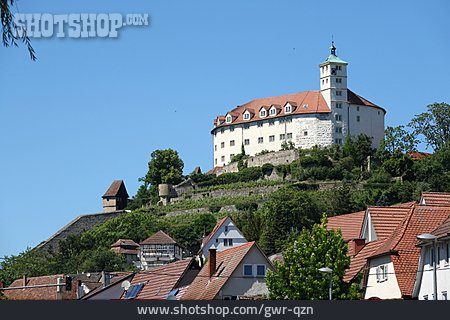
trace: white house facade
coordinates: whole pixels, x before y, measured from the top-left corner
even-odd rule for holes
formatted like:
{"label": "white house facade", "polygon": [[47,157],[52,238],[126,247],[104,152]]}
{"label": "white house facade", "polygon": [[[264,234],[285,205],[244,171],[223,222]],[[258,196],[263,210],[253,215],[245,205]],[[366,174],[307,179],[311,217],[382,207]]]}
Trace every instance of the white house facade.
{"label": "white house facade", "polygon": [[374,297],[382,299],[401,299],[402,295],[395,272],[393,263],[390,255],[384,255],[369,260],[369,265],[366,288],[364,299],[369,299]]}
{"label": "white house facade", "polygon": [[230,217],[226,217],[218,222],[210,234],[206,237],[203,240],[202,246],[200,250],[204,257],[208,256],[208,249],[214,249],[218,252],[245,244],[248,242]]}
{"label": "white house facade", "polygon": [[330,56],[320,66],[320,90],[302,92],[253,100],[237,107],[222,116],[218,116],[214,121],[214,128],[211,132],[213,137],[214,166],[222,166],[229,163],[233,157],[241,152],[241,147],[244,146],[247,155],[254,155],[264,150],[273,151],[279,151],[283,143],[291,141],[296,147],[305,148],[310,148],[316,145],[323,147],[343,143],[346,135],[357,135],[363,133],[373,138],[373,146],[377,147],[384,134],[384,118],[386,111],[382,108],[356,94],[347,88],[347,63],[336,56],[336,48],[332,44]]}

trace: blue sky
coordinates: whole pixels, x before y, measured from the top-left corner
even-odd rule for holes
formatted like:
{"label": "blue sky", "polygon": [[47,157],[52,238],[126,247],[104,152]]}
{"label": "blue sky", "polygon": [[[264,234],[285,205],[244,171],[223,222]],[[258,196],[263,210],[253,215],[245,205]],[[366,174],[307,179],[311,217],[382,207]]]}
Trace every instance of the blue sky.
{"label": "blue sky", "polygon": [[150,26],[120,28],[118,38],[73,39],[63,38],[31,39],[39,60],[31,62],[25,48],[0,48],[0,180],[0,256],[18,253],[43,241],[79,214],[101,212],[101,197],[113,179],[124,179],[130,195],[134,195],[139,185],[138,178],[145,175],[151,152],[156,149],[171,148],[178,150],[185,163],[185,174],[199,165],[205,171],[212,167],[211,129],[214,117],[254,98],[319,89],[319,65],[328,55],[331,38],[333,34],[339,57],[349,62],[349,89],[387,109],[386,124],[393,126],[407,123],[413,115],[423,112],[428,104],[435,102],[450,102],[449,75],[450,29],[448,25],[449,2],[445,0],[427,1],[231,1],[45,1],[19,0],[20,13],[149,13]]}

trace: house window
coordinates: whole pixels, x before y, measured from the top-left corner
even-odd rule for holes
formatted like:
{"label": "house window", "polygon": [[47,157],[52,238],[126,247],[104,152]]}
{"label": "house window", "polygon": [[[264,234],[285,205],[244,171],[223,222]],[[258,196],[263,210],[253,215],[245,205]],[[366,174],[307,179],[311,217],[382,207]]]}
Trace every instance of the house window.
{"label": "house window", "polygon": [[446,245],[446,256],[445,265],[448,266],[450,262],[450,245],[448,242]]}
{"label": "house window", "polygon": [[249,139],[245,139],[244,141],[244,145],[249,145],[250,144],[250,140]]}
{"label": "house window", "polygon": [[265,111],[264,109],[260,111],[260,117],[265,117],[266,115],[266,109]]}
{"label": "house window", "polygon": [[357,107],[357,111],[360,111],[360,107],[358,105]]}
{"label": "house window", "polygon": [[216,152],[217,150],[217,145],[214,146],[215,150]]}
{"label": "house window", "polygon": [[342,91],[336,91],[336,96],[342,96]]}
{"label": "house window", "polygon": [[276,108],[272,108],[271,110],[270,108],[269,114],[271,115],[275,115],[276,113]]}
{"label": "house window", "polygon": [[289,113],[293,110],[292,109],[291,105],[286,105],[285,108],[285,113]]}
{"label": "house window", "polygon": [[285,140],[285,136],[287,135],[283,134],[280,134],[279,140],[280,139],[281,140]]}
{"label": "house window", "polygon": [[231,116],[227,116],[226,118],[226,122],[229,123],[233,122],[232,121],[232,117]]}
{"label": "house window", "polygon": [[228,244],[229,246],[233,246],[233,239],[228,239]]}
{"label": "house window", "polygon": [[429,300],[428,297],[428,295],[424,295],[423,298],[423,300]]}
{"label": "house window", "polygon": [[228,245],[228,239],[223,239],[223,243],[226,248]]}
{"label": "house window", "polygon": [[253,266],[251,265],[244,265],[243,268],[243,275],[246,276],[253,276]]}
{"label": "house window", "polygon": [[342,115],[338,114],[335,115],[335,120],[338,121],[342,121]]}
{"label": "house window", "polygon": [[269,142],[274,142],[275,141],[275,137],[276,136],[272,135],[270,136],[269,137]]}
{"label": "house window", "polygon": [[230,146],[235,146],[235,140],[231,140],[230,142]]}
{"label": "house window", "polygon": [[259,277],[264,277],[266,273],[266,266],[264,265],[257,265],[256,275]]}
{"label": "house window", "polygon": [[245,129],[249,129],[250,125],[248,124],[244,124],[243,128]]}
{"label": "house window", "polygon": [[221,148],[224,148],[225,147],[225,143],[223,142],[221,142]]}
{"label": "house window", "polygon": [[324,79],[322,79],[322,86],[325,82]]}
{"label": "house window", "polygon": [[342,127],[336,127],[335,130],[336,133],[342,133]]}
{"label": "house window", "polygon": [[342,108],[342,103],[336,103],[336,108]]}
{"label": "house window", "polygon": [[381,265],[376,268],[376,278],[378,283],[386,281],[388,278],[388,266],[386,263],[385,265]]}
{"label": "house window", "polygon": [[336,78],[336,83],[342,83],[342,79],[340,78]]}
{"label": "house window", "polygon": [[328,85],[328,78],[326,78],[326,82]]}
{"label": "house window", "polygon": [[357,122],[360,122],[360,116],[357,116],[356,118]]}
{"label": "house window", "polygon": [[269,126],[272,126],[276,123],[274,122],[276,121],[272,120],[270,121],[269,122]]}
{"label": "house window", "polygon": [[218,238],[215,239],[216,241],[217,244],[219,241],[219,239]]}
{"label": "house window", "polygon": [[250,114],[248,113],[244,113],[244,120],[249,120],[250,118]]}
{"label": "house window", "polygon": [[222,162],[225,162],[225,156],[222,156],[221,159]]}
{"label": "house window", "polygon": [[259,144],[263,143],[263,137],[258,137],[258,142]]}
{"label": "house window", "polygon": [[230,154],[230,161],[234,158],[235,154]]}
{"label": "house window", "polygon": [[306,131],[304,131],[304,136],[307,136],[308,134],[308,132]]}
{"label": "house window", "polygon": [[287,139],[292,139],[292,133],[287,133]]}
{"label": "house window", "polygon": [[335,143],[341,145],[342,143],[342,139],[340,138],[336,138],[335,141]]}
{"label": "house window", "polygon": [[226,233],[227,231],[228,233],[228,226],[225,226],[224,228]]}
{"label": "house window", "polygon": [[442,300],[448,300],[447,291],[443,291],[442,294]]}
{"label": "house window", "polygon": [[215,165],[217,165],[217,158],[215,158]]}
{"label": "house window", "polygon": [[230,132],[233,132],[234,130],[234,126],[230,126]]}
{"label": "house window", "polygon": [[258,122],[257,125],[257,127],[263,127],[263,122]]}
{"label": "house window", "polygon": [[224,128],[221,128],[221,132],[223,135],[224,132]]}

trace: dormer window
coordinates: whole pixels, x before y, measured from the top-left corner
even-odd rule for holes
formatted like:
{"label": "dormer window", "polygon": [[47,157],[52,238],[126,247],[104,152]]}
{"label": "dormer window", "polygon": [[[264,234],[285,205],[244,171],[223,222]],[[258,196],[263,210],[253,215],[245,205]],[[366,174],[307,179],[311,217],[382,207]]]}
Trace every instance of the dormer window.
{"label": "dormer window", "polygon": [[274,107],[272,107],[269,112],[270,117],[271,116],[276,115],[276,108]]}
{"label": "dormer window", "polygon": [[289,113],[292,112],[292,106],[289,104],[288,103],[285,107],[285,113]]}
{"label": "dormer window", "polygon": [[243,119],[245,120],[249,120],[250,118],[250,114],[247,112],[243,114]]}
{"label": "dormer window", "polygon": [[262,109],[260,112],[260,117],[266,117],[267,113],[265,109]]}
{"label": "dormer window", "polygon": [[232,122],[232,118],[231,115],[228,115],[226,118],[226,123],[231,123]]}

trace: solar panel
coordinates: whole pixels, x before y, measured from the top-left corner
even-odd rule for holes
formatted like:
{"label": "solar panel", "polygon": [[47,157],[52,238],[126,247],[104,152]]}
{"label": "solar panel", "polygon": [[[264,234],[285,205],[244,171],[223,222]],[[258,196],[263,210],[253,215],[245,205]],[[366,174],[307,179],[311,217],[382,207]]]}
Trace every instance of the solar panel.
{"label": "solar panel", "polygon": [[129,288],[126,292],[125,295],[125,299],[134,299],[138,294],[140,292],[144,285],[144,283],[139,283],[141,284],[134,285]]}

